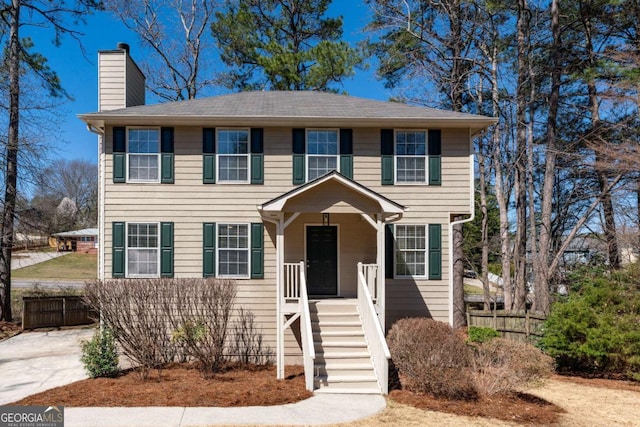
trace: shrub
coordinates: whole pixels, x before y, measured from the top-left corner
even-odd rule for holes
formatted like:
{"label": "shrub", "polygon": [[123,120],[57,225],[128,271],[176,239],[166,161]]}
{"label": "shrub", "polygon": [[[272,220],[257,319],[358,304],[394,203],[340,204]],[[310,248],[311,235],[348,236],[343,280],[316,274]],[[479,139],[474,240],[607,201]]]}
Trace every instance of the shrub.
{"label": "shrub", "polygon": [[409,390],[419,392],[428,392],[438,397],[442,397],[458,399],[477,399],[477,393],[469,370],[470,362],[470,351],[463,339],[458,336],[448,324],[425,318],[410,318],[400,320],[393,325],[387,338],[393,362],[399,372],[400,381],[403,387]]}
{"label": "shrub", "polygon": [[231,357],[244,364],[268,364],[272,362],[273,353],[271,349],[263,343],[263,336],[261,331],[257,327],[255,323],[255,314],[240,307],[237,318],[233,324],[232,331],[232,340],[229,352]]}
{"label": "shrub", "polygon": [[567,297],[554,303],[544,326],[544,335],[540,342],[542,349],[554,358],[559,369],[600,375],[621,374],[631,379],[640,380],[640,308],[640,294],[638,287],[640,280],[640,272],[637,266],[632,266],[624,270],[608,273],[595,270],[581,270],[570,277],[572,293]]}
{"label": "shrub", "polygon": [[204,376],[209,376],[219,371],[230,355],[246,363],[269,363],[272,354],[270,349],[263,344],[262,334],[255,325],[255,317],[250,311],[240,308],[235,323],[232,319],[236,288],[233,281],[214,279],[135,279],[88,283],[85,288],[86,300],[92,308],[101,311],[103,321],[114,331],[115,338],[122,348],[123,353],[141,368],[141,372],[144,378],[150,369],[162,369],[168,362],[196,360]]}
{"label": "shrub", "polygon": [[113,334],[109,328],[99,328],[95,333],[91,339],[82,343],[82,353],[81,360],[88,374],[91,378],[104,377],[114,377],[119,371],[119,362],[115,340]]}
{"label": "shrub", "polygon": [[553,371],[553,363],[552,358],[544,354],[537,348],[527,343],[500,338],[495,338],[474,345],[473,370],[473,379],[478,392],[483,395],[490,395],[507,392],[535,384],[536,382],[549,377]]}
{"label": "shrub", "polygon": [[489,327],[477,327],[473,326],[468,328],[468,337],[469,335],[468,341],[473,342],[482,343],[490,340],[494,338],[500,337],[500,333],[494,329]]}

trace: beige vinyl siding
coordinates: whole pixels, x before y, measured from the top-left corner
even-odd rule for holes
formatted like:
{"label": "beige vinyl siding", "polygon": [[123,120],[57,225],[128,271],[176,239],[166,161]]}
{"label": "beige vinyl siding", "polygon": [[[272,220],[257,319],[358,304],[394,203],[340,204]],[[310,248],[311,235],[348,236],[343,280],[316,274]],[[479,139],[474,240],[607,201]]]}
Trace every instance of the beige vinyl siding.
{"label": "beige vinyl siding", "polygon": [[99,111],[105,111],[123,108],[126,106],[124,97],[125,91],[125,52],[113,51],[99,52],[99,62],[98,66],[99,74],[98,78],[99,106]]}
{"label": "beige vinyl siding", "polygon": [[[262,222],[256,207],[292,189],[291,128],[264,128],[264,185],[234,184],[220,184],[206,185],[202,183],[202,127],[175,127],[175,184],[113,184],[112,179],[112,128],[107,126],[105,137],[105,207],[104,269],[106,278],[111,277],[111,225],[113,221],[138,222],[174,221],[175,260],[174,267],[175,277],[202,277],[202,226],[203,222],[238,223]],[[450,213],[469,213],[470,176],[468,129],[442,129],[442,186],[412,185],[381,186],[380,129],[357,129],[353,131],[354,155],[354,180],[409,208],[400,223],[413,224],[442,224],[442,281],[401,279],[387,280],[387,327],[395,319],[411,315],[429,315],[440,320],[448,320],[448,288],[449,270],[448,225]],[[317,207],[331,210],[331,224],[339,225],[340,289],[343,296],[352,297],[356,294],[356,263],[360,261],[374,263],[376,258],[376,234],[374,229],[356,213],[337,213],[349,211],[344,203],[331,199],[332,191],[327,191],[325,201],[314,199]],[[276,310],[275,225],[265,222],[264,251],[264,280],[237,280],[238,290],[237,302],[254,311],[268,343],[275,350]],[[304,258],[304,224],[322,224],[322,215],[310,213],[301,215],[287,228],[285,236],[285,262],[297,262]],[[300,353],[296,339],[290,330],[286,332],[286,357],[295,359]],[[370,202],[353,195],[353,199],[368,210]]]}
{"label": "beige vinyl siding", "polygon": [[145,103],[145,77],[130,56],[126,55],[126,107],[144,105]]}

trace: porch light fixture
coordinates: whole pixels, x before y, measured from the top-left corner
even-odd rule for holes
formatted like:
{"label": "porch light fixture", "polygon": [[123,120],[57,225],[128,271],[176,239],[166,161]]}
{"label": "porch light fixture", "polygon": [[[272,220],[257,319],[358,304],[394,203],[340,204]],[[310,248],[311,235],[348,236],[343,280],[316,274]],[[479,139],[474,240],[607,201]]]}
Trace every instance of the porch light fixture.
{"label": "porch light fixture", "polygon": [[330,214],[328,213],[323,213],[323,226],[330,226]]}

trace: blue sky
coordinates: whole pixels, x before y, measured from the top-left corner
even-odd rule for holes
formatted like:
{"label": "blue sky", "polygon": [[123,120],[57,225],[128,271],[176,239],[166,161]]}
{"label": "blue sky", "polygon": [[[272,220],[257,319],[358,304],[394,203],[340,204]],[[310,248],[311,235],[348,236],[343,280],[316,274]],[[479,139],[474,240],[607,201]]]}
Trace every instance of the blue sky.
{"label": "blue sky", "polygon": [[[70,159],[83,159],[97,163],[97,137],[87,131],[85,125],[75,116],[80,113],[97,111],[97,51],[104,49],[114,49],[118,42],[127,42],[131,47],[131,55],[135,59],[140,49],[136,35],[127,29],[114,17],[104,12],[87,17],[87,24],[78,28],[83,34],[82,41],[86,54],[85,59],[77,42],[66,37],[60,47],[55,47],[51,42],[51,32],[44,32],[33,36],[36,43],[35,50],[43,54],[48,58],[50,65],[59,74],[63,86],[74,100],[62,105],[63,117],[58,132],[50,132],[57,136],[50,143],[56,146],[58,155]],[[367,6],[358,1],[335,0],[329,11],[329,16],[342,15],[344,19],[344,39],[350,42],[357,42],[364,37],[363,28],[368,21],[370,12]],[[356,70],[356,75],[345,83],[345,89],[350,95],[374,99],[387,100],[392,94],[375,77],[372,68],[368,70]],[[157,103],[147,92],[147,103]],[[28,35],[23,31],[22,36]]]}

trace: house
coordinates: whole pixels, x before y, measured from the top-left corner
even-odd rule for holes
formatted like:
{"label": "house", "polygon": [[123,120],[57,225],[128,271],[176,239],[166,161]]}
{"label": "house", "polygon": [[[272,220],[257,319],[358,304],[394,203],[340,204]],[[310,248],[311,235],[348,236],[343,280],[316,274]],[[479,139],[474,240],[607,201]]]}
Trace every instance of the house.
{"label": "house", "polygon": [[285,362],[304,361],[308,388],[322,391],[386,393],[388,352],[383,334],[397,319],[408,316],[427,316],[451,322],[452,304],[449,248],[453,218],[473,213],[473,166],[472,137],[494,123],[492,118],[326,93],[306,92],[246,92],[187,101],[144,105],[144,77],[131,58],[125,44],[116,49],[99,53],[99,111],[78,116],[99,136],[100,201],[99,220],[100,237],[99,278],[172,277],[209,277],[234,278],[237,284],[237,302],[253,311],[268,341],[275,348],[278,377],[283,378]]}
{"label": "house", "polygon": [[49,241],[50,246],[55,247],[57,251],[71,251],[92,254],[96,254],[98,246],[98,228],[87,228],[89,229],[76,230],[51,234]]}

